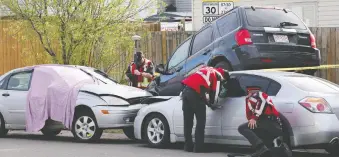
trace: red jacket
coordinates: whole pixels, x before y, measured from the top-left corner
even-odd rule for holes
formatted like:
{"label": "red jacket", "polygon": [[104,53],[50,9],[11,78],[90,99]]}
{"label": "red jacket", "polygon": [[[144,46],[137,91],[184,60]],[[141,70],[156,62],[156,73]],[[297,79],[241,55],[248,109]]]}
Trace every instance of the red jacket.
{"label": "red jacket", "polygon": [[[139,75],[136,74],[135,71],[136,70],[140,72],[140,73],[143,72],[152,73],[150,74],[154,75],[152,71],[153,69],[153,65],[151,61],[147,59],[145,59],[143,65],[142,65],[138,68],[136,64],[133,61],[130,65],[130,72],[132,75],[136,75],[137,76],[136,83],[138,88],[147,88],[145,87],[144,87],[140,84],[142,83],[144,78],[141,74]],[[148,81],[150,81],[153,79],[148,79]]]}
{"label": "red jacket", "polygon": [[253,119],[257,120],[261,115],[274,116],[278,117],[279,115],[279,114],[274,105],[271,98],[265,93],[263,92],[258,91],[253,93],[249,96],[246,99],[246,115],[248,120]]}
{"label": "red jacket", "polygon": [[199,70],[186,78],[182,81],[182,84],[186,85],[194,90],[203,97],[203,99],[207,101],[206,94],[209,94],[209,98],[210,102],[205,102],[208,103],[213,104],[217,98],[220,88],[220,82],[223,78],[223,71],[219,69],[217,69],[210,67],[204,66],[206,67],[203,67]]}

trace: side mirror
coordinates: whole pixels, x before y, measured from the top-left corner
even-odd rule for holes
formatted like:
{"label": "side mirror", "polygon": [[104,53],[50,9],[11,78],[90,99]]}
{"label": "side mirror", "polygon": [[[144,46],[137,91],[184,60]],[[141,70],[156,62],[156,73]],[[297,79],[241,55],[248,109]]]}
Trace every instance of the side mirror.
{"label": "side mirror", "polygon": [[160,65],[157,65],[155,70],[157,70],[155,71],[161,74],[164,74],[165,73],[164,66],[163,64],[159,64]]}

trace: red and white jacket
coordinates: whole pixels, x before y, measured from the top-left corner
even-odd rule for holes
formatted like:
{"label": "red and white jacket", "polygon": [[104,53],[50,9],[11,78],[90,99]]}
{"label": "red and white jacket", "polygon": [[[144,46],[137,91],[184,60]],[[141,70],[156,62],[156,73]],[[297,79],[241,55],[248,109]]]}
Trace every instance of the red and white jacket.
{"label": "red and white jacket", "polygon": [[[145,58],[143,63],[139,68],[133,61],[130,65],[130,72],[132,75],[136,75],[137,77],[136,82],[137,80],[137,87],[140,88],[145,88],[148,86],[142,86],[142,84],[144,77],[140,74],[143,72],[147,72],[152,74],[153,75],[154,75],[153,70],[153,64],[150,60],[146,59]],[[148,79],[148,81],[150,81],[153,79]],[[151,71],[148,71],[149,70]]]}
{"label": "red and white jacket", "polygon": [[[214,103],[217,99],[219,94],[220,88],[220,84],[224,74],[222,73],[225,72],[221,69],[216,69],[211,67],[205,66],[186,78],[181,83],[191,88],[201,95],[204,100],[206,101],[205,103],[209,106]],[[207,99],[206,95],[209,94],[208,98]]]}
{"label": "red and white jacket", "polygon": [[279,112],[276,109],[271,98],[265,93],[260,91],[257,91],[246,97],[246,115],[248,120],[253,119],[258,120],[258,119],[261,115],[274,116],[278,117],[279,116]]}

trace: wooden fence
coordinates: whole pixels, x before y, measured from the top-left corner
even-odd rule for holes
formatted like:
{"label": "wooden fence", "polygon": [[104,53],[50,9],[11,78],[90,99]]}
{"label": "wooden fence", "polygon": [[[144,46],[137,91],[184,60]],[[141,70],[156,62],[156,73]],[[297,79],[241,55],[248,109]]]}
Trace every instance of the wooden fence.
{"label": "wooden fence", "polygon": [[[37,39],[33,39],[23,43],[16,40],[19,37],[14,37],[10,35],[5,30],[10,28],[9,24],[5,22],[1,21],[0,24],[0,75],[12,69],[24,66],[27,66],[22,61],[22,52],[28,49],[36,51],[43,51]],[[162,32],[158,31],[156,32],[152,32],[146,37],[142,39],[141,44],[141,48],[145,53],[146,57],[150,59],[157,64],[162,63],[166,63],[167,59],[171,56],[176,47],[180,44],[189,36],[194,32]],[[316,38],[317,46],[321,50],[322,63],[320,63],[324,65],[329,64],[339,64],[339,28],[322,28],[310,28]],[[316,75],[334,82],[339,83],[339,68],[335,69],[328,69],[320,70]],[[124,64],[121,64],[122,68],[114,68],[119,70],[114,73],[114,78],[117,79],[121,78],[123,72],[128,63],[131,58],[127,58],[128,61],[122,62]],[[123,60],[126,60],[125,56],[120,58]]]}

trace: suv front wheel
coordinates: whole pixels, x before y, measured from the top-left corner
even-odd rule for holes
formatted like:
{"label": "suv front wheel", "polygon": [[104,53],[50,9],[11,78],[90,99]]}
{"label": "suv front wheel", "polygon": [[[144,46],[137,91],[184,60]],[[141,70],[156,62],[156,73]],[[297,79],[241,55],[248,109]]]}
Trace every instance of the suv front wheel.
{"label": "suv front wheel", "polygon": [[222,68],[229,71],[232,71],[232,69],[228,62],[224,61],[221,61],[219,62],[213,67],[218,68]]}

